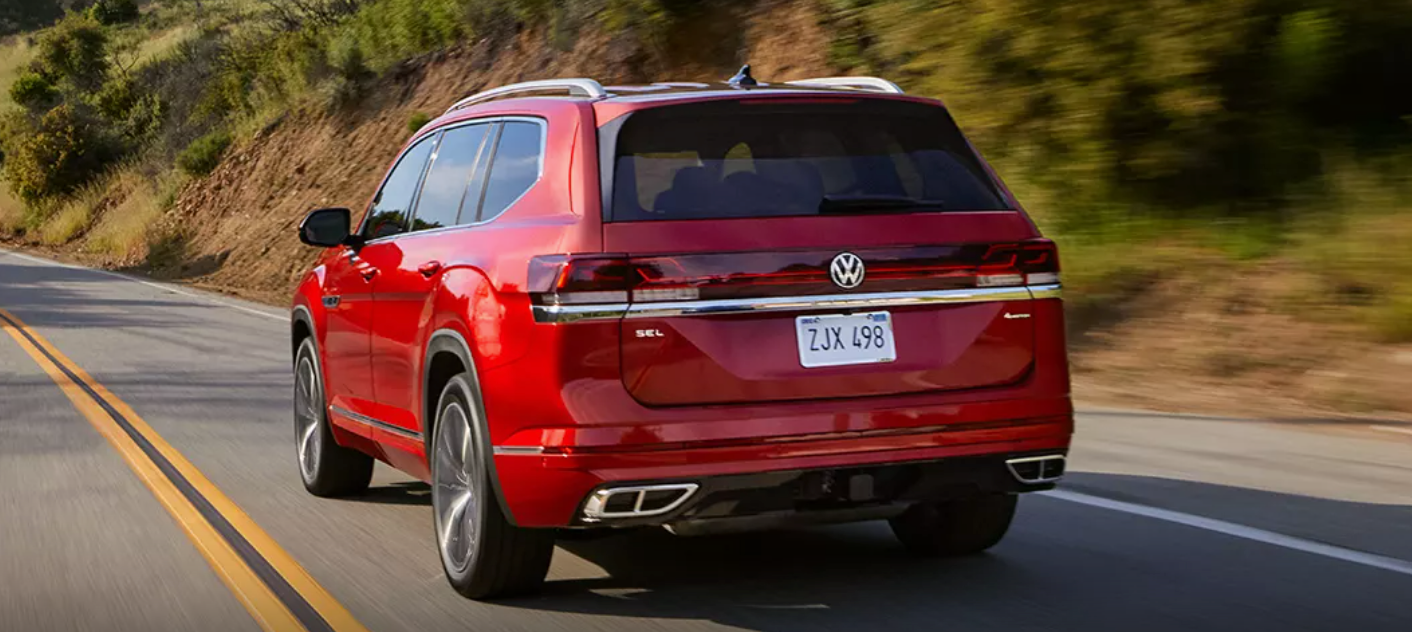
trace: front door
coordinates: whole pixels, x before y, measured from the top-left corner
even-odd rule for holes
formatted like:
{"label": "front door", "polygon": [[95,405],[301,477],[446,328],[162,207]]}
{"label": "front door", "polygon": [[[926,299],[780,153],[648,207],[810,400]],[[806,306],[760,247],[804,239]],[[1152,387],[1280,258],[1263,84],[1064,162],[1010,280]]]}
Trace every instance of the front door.
{"label": "front door", "polygon": [[427,137],[406,150],[389,173],[369,209],[359,232],[365,243],[359,248],[345,247],[342,253],[327,266],[325,308],[328,312],[325,357],[330,405],[338,416],[358,422],[358,430],[369,437],[373,434],[368,421],[378,419],[372,371],[372,337],[378,325],[374,311],[374,289],[380,270],[377,263],[386,260],[385,251],[397,251],[396,237],[407,229],[411,206],[434,144],[434,137]]}
{"label": "front door", "polygon": [[373,271],[353,248],[345,247],[325,265],[323,304],[326,315],[325,335],[322,341],[324,377],[327,391],[327,400],[332,407],[358,412],[364,409],[373,399],[369,350],[369,339],[373,307],[372,294]]}

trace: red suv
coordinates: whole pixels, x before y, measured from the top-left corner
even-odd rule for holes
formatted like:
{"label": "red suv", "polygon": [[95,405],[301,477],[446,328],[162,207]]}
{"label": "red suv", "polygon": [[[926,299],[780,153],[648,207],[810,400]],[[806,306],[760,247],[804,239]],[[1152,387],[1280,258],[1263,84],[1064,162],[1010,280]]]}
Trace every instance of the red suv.
{"label": "red suv", "polygon": [[375,458],[430,483],[437,543],[448,580],[463,595],[476,599],[530,590],[544,581],[556,537],[580,530],[659,526],[683,536],[827,522],[886,519],[905,548],[923,555],[960,555],[990,548],[1006,533],[1020,492],[1048,489],[1062,474],[1073,428],[1057,254],[938,103],[876,78],[836,78],[759,84],[746,71],[727,84],[679,83],[605,87],[584,78],[503,86],[462,100],[410,138],[354,229],[347,209],[314,210],[299,227],[302,241],[328,249],[296,290],[292,316],[298,465],[306,488],[320,497],[365,491]]}

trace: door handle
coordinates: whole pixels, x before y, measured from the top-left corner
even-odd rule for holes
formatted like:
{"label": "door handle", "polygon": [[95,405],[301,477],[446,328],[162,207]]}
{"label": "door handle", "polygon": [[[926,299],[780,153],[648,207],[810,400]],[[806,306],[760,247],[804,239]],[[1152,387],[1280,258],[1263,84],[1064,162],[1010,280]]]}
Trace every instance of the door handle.
{"label": "door handle", "polygon": [[378,268],[369,267],[364,269],[360,270],[360,272],[365,281],[371,281],[378,273]]}
{"label": "door handle", "polygon": [[442,265],[440,261],[431,261],[424,263],[418,267],[418,271],[425,277],[430,277],[436,274],[441,269]]}

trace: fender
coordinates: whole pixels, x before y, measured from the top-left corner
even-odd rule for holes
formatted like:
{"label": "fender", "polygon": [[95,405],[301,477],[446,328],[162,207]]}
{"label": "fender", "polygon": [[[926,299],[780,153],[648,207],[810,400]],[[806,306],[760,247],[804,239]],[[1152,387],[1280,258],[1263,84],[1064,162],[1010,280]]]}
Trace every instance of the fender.
{"label": "fender", "polygon": [[528,307],[520,308],[516,302],[527,302],[529,298],[496,286],[482,270],[498,263],[492,260],[469,260],[456,262],[443,271],[426,307],[427,327],[432,330],[453,329],[464,335],[481,372],[488,372],[512,363],[527,354],[532,319],[515,317],[531,313]]}
{"label": "fender", "polygon": [[293,337],[296,325],[301,322],[308,328],[314,337],[322,361],[323,339],[325,324],[325,310],[321,301],[324,267],[320,265],[305,275],[296,289],[290,314],[291,358],[298,350],[293,345]]}
{"label": "fender", "polygon": [[[302,304],[296,304],[291,310],[290,327],[291,343],[293,344],[295,331],[298,324],[303,324],[311,333],[315,340],[316,346],[321,348],[319,341],[321,337],[320,330],[315,324],[315,320],[308,307]],[[295,355],[297,353],[297,346],[293,346]]]}
{"label": "fender", "polygon": [[[467,380],[476,391],[475,400],[477,427],[477,448],[488,468],[488,476],[495,498],[507,520],[513,525],[518,525],[506,501],[494,460],[488,425],[488,419],[481,396],[477,367],[466,339],[461,333],[451,329],[439,329],[431,334],[422,361],[422,380],[421,389],[425,399],[439,395],[430,393],[430,375],[427,369],[434,354],[445,351],[456,354],[467,369]],[[429,466],[433,454],[430,441],[436,429],[429,427],[433,420],[429,419],[423,423],[425,448]]]}

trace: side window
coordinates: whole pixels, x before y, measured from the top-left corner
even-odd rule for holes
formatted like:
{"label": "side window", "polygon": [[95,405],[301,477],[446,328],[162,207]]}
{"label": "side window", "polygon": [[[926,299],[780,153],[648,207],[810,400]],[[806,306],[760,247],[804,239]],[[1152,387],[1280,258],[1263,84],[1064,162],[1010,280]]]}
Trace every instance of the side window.
{"label": "side window", "polygon": [[479,221],[485,221],[497,217],[533,186],[539,178],[542,158],[541,154],[543,127],[539,124],[520,121],[510,121],[503,124],[488,176]]}
{"label": "side window", "polygon": [[477,124],[448,130],[444,132],[424,182],[417,204],[412,230],[425,230],[456,225],[463,208],[469,208],[468,215],[474,215],[477,198],[467,203],[467,189],[490,126],[486,124]]}
{"label": "side window", "polygon": [[363,227],[363,236],[370,240],[397,234],[405,230],[415,193],[428,158],[434,146],[435,136],[428,136],[405,152],[385,181],[374,202]]}

